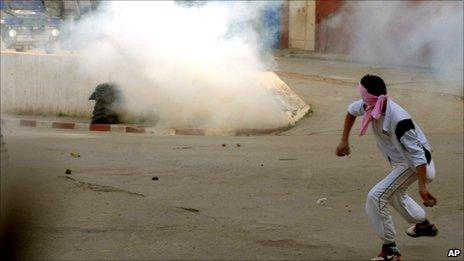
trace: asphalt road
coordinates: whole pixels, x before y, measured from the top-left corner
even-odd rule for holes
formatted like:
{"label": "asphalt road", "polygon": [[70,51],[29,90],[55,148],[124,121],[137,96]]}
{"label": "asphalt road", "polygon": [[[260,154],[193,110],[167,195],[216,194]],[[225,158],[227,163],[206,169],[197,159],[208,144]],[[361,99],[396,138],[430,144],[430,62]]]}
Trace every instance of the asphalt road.
{"label": "asphalt road", "polygon": [[[148,135],[86,132],[24,128],[3,130],[9,155],[9,170],[2,174],[2,209],[12,233],[19,242],[16,253],[22,258],[35,259],[311,259],[365,260],[377,254],[381,243],[377,238],[364,211],[365,197],[370,188],[389,171],[389,166],[378,152],[371,134],[361,137],[352,134],[352,156],[338,159],[334,154],[347,104],[358,97],[355,88],[348,83],[292,75],[282,78],[314,108],[314,115],[304,119],[294,128],[279,135],[244,137],[206,137],[184,136],[157,137]],[[439,198],[438,206],[427,210],[429,218],[437,224],[441,233],[435,238],[410,239],[403,232],[409,225],[393,212],[398,234],[397,242],[405,258],[419,260],[445,259],[449,248],[463,248],[463,162],[462,97],[424,92],[399,85],[391,89],[391,96],[409,110],[425,131],[434,148],[433,156],[437,167],[437,177],[429,189]],[[280,65],[290,67],[309,66],[296,59],[282,59]],[[324,72],[329,73],[334,63],[314,61]],[[410,193],[415,199],[419,199],[416,187],[412,185]],[[325,205],[315,204],[319,198],[328,198]],[[343,77],[356,79],[357,71]],[[394,79],[395,71],[387,73]],[[337,67],[349,66],[337,63]],[[69,168],[72,174],[64,174]],[[79,153],[79,158],[70,153]]]}

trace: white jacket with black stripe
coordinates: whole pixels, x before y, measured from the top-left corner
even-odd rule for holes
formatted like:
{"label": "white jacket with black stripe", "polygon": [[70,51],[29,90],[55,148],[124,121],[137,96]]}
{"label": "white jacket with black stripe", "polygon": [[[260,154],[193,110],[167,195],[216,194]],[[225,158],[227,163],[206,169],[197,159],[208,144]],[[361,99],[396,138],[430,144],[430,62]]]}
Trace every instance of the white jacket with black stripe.
{"label": "white jacket with black stripe", "polygon": [[[371,123],[378,147],[391,164],[395,164],[404,162],[414,169],[419,165],[431,163],[431,153],[432,149],[423,132],[418,125],[404,109],[389,98],[387,101],[387,105],[385,113],[379,120],[373,120]],[[358,100],[349,105],[347,112],[356,117],[364,115],[365,110],[364,104],[362,100]]]}

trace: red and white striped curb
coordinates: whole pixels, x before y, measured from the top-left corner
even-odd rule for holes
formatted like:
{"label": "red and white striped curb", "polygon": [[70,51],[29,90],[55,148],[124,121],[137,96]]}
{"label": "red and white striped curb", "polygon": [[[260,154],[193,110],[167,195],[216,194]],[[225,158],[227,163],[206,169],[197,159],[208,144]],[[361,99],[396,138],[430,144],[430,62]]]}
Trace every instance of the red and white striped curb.
{"label": "red and white striped curb", "polygon": [[156,129],[151,127],[130,125],[122,125],[100,124],[72,123],[74,122],[45,121],[24,119],[9,118],[1,119],[1,125],[4,125],[6,127],[30,127],[43,128],[66,129],[70,130],[91,131],[111,132],[128,133],[150,133],[168,135],[174,135],[176,130],[166,130]]}
{"label": "red and white striped curb", "polygon": [[24,127],[47,128],[61,129],[85,131],[114,132],[123,133],[152,134],[161,136],[178,135],[205,136],[239,136],[262,135],[278,132],[281,129],[243,129],[227,132],[211,132],[199,129],[162,129],[154,127],[130,125],[92,124],[67,122],[51,121],[45,121],[24,119],[12,118],[1,118],[1,125],[7,127]]}

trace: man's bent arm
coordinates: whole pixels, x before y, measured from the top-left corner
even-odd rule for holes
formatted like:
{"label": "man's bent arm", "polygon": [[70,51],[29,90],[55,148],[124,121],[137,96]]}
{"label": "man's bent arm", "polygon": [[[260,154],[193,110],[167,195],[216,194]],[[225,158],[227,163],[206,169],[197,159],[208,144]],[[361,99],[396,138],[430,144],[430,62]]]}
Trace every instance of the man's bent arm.
{"label": "man's bent arm", "polygon": [[419,190],[426,190],[426,164],[423,164],[416,167],[416,172],[418,176],[418,180]]}
{"label": "man's bent arm", "polygon": [[349,113],[347,113],[345,118],[344,127],[344,128],[341,141],[344,142],[348,142],[349,140],[349,135],[353,125],[356,119],[357,118]]}
{"label": "man's bent arm", "polygon": [[343,156],[351,154],[350,153],[349,142],[349,135],[356,118],[356,117],[352,115],[349,113],[346,114],[343,132],[342,136],[341,141],[336,150],[336,155],[339,156]]}

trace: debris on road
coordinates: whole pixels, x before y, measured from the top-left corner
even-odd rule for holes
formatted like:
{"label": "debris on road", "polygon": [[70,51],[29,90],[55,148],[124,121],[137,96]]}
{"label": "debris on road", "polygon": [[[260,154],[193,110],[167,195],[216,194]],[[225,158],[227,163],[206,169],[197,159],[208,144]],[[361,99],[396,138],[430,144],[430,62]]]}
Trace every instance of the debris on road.
{"label": "debris on road", "polygon": [[239,143],[236,144],[237,147],[241,147],[241,144]]}
{"label": "debris on road", "polygon": [[316,203],[321,206],[326,204],[327,200],[327,198],[321,198],[317,200]]}
{"label": "debris on road", "polygon": [[226,147],[226,144],[224,143],[223,142],[222,147]]}
{"label": "debris on road", "polygon": [[282,158],[278,160],[284,161],[288,161],[297,160],[296,158]]}
{"label": "debris on road", "polygon": [[152,180],[158,180],[160,179],[156,176],[152,177]]}
{"label": "debris on road", "polygon": [[70,155],[75,158],[79,158],[80,156],[81,155],[77,152],[71,152]]}
{"label": "debris on road", "polygon": [[265,164],[261,164],[261,167],[265,166],[263,165]]}
{"label": "debris on road", "polygon": [[185,146],[181,147],[176,147],[172,149],[178,150],[176,149],[192,149],[192,146]]}
{"label": "debris on road", "polygon": [[69,169],[66,169],[65,174],[70,174],[73,172]]}
{"label": "debris on road", "polygon": [[197,209],[184,207],[178,207],[176,208],[182,209],[187,211],[196,213],[201,212]]}

